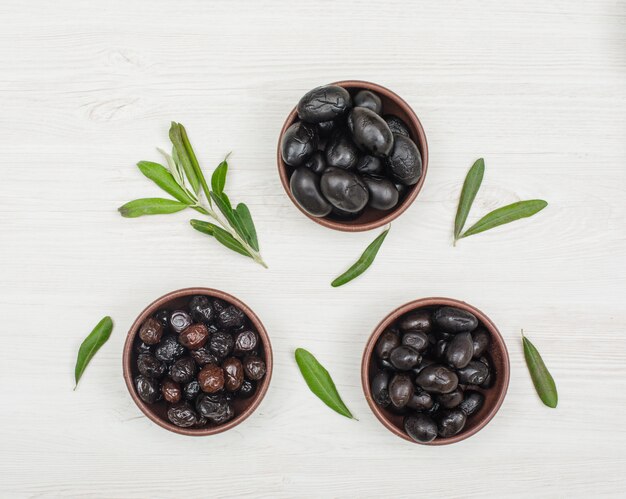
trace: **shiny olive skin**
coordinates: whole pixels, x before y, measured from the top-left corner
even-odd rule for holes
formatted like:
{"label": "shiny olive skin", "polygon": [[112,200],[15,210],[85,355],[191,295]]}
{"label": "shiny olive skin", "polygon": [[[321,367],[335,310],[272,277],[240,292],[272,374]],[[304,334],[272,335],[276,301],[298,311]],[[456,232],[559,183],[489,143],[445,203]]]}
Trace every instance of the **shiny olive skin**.
{"label": "shiny olive skin", "polygon": [[421,353],[427,349],[429,345],[429,339],[427,334],[423,332],[412,332],[412,331],[404,334],[401,341],[403,345],[408,346],[412,348]]}
{"label": "shiny olive skin", "polygon": [[346,170],[354,170],[357,164],[360,154],[358,148],[348,133],[343,130],[337,130],[330,138],[326,145],[325,152],[325,156],[327,167],[334,167]]}
{"label": "shiny olive skin", "polygon": [[388,371],[379,371],[374,377],[371,382],[370,387],[373,399],[376,403],[378,405],[382,407],[387,407],[391,402],[389,395],[389,384],[391,376]]}
{"label": "shiny olive skin", "polygon": [[355,213],[363,209],[367,204],[369,200],[369,192],[367,187],[361,178],[357,175],[351,172],[338,169],[334,169],[324,173],[321,178],[320,184],[322,195],[335,207],[348,212]]}
{"label": "shiny olive skin", "polygon": [[458,409],[464,412],[468,417],[477,412],[482,408],[485,399],[484,395],[479,392],[471,390],[467,390],[464,396],[463,401],[459,404]]}
{"label": "shiny olive skin", "polygon": [[389,383],[389,388],[388,390],[391,403],[394,407],[399,409],[405,407],[412,396],[414,392],[414,387],[410,377],[408,375],[400,374],[396,374],[391,379]]}
{"label": "shiny olive skin", "polygon": [[414,310],[403,315],[398,324],[401,332],[420,332],[429,333],[432,328],[431,313],[427,310]]}
{"label": "shiny olive skin", "polygon": [[456,409],[452,410],[441,410],[438,416],[438,434],[440,437],[447,438],[451,437],[459,433],[464,427],[467,419],[465,414],[461,410]]}
{"label": "shiny olive skin", "polygon": [[467,366],[472,359],[474,351],[473,350],[473,341],[470,333],[459,333],[449,342],[445,352],[445,359],[448,364],[457,369]]}
{"label": "shiny olive skin", "polygon": [[307,167],[303,166],[296,169],[293,173],[290,180],[290,189],[292,194],[297,202],[306,212],[315,217],[323,217],[329,214],[332,210],[332,206],[323,195],[320,186],[320,177]]}
{"label": "shiny olive skin", "polygon": [[413,396],[409,400],[406,405],[409,409],[417,411],[423,411],[428,410],[432,408],[434,403],[432,396],[428,393],[424,391],[415,390]]}
{"label": "shiny olive skin", "polygon": [[285,132],[281,140],[281,155],[285,163],[293,167],[297,167],[303,165],[306,160],[316,151],[318,143],[318,139],[316,130],[314,126],[303,122],[296,122],[289,127]]}
{"label": "shiny olive skin", "polygon": [[416,384],[429,393],[449,393],[453,391],[457,388],[459,381],[458,375],[448,368],[439,364],[433,364],[425,368],[417,375],[415,380]]}
{"label": "shiny olive skin", "polygon": [[460,384],[479,385],[485,382],[489,373],[489,367],[482,362],[475,360],[471,360],[466,367],[457,370],[458,377]]}
{"label": "shiny olive skin", "polygon": [[358,107],[352,110],[348,118],[347,123],[353,139],[359,148],[369,154],[380,157],[387,157],[390,153],[394,145],[394,137],[386,122],[377,114],[368,108]]}
{"label": "shiny olive skin", "polygon": [[317,124],[318,137],[327,137],[331,135],[335,131],[337,127],[337,122],[332,120],[329,121],[321,122]]}
{"label": "shiny olive skin", "polygon": [[191,315],[186,312],[182,310],[176,310],[171,313],[170,318],[170,326],[173,331],[178,334],[188,327],[192,324],[192,319]]}
{"label": "shiny olive skin", "polygon": [[163,362],[157,359],[152,355],[148,353],[149,354],[139,354],[137,361],[137,367],[139,372],[143,375],[150,378],[161,378],[165,374],[166,368],[166,364]]}
{"label": "shiny olive skin", "polygon": [[356,169],[359,174],[363,175],[367,175],[379,177],[383,177],[385,174],[385,164],[383,160],[377,157],[369,155],[362,155],[359,159],[356,165]]}
{"label": "shiny olive skin", "polygon": [[153,379],[140,375],[135,378],[135,385],[136,391],[139,397],[145,402],[151,404],[157,402],[161,397],[161,392],[159,388],[159,382]]}
{"label": "shiny olive skin", "polygon": [[441,407],[449,409],[457,407],[463,401],[464,397],[464,393],[458,386],[455,390],[449,393],[438,395],[437,399]]}
{"label": "shiny olive skin", "polygon": [[238,391],[244,381],[244,369],[241,361],[235,357],[231,357],[224,360],[222,367],[225,376],[224,381],[224,388],[229,391],[232,392]]}
{"label": "shiny olive skin", "polygon": [[304,166],[310,170],[317,175],[321,175],[326,168],[326,160],[322,151],[316,151],[304,162]]}
{"label": "shiny olive skin", "polygon": [[412,369],[417,366],[421,358],[419,352],[408,346],[399,346],[392,350],[389,356],[389,360],[395,369],[403,371],[407,371]]}
{"label": "shiny olive skin", "polygon": [[454,334],[440,330],[435,333],[438,342],[440,340],[446,341],[450,341],[453,337],[454,339]]}
{"label": "shiny olive skin", "polygon": [[256,389],[256,382],[246,379],[244,379],[240,389],[236,394],[238,398],[246,399],[251,397],[255,393]]}
{"label": "shiny olive skin", "polygon": [[438,431],[437,425],[429,415],[422,414],[413,415],[407,416],[404,421],[404,429],[408,436],[417,442],[422,443],[427,443],[432,441],[437,437]]}
{"label": "shiny olive skin", "polygon": [[182,427],[190,427],[197,424],[197,415],[191,406],[186,401],[172,405],[167,412],[167,416],[170,421],[177,426]]}
{"label": "shiny olive skin", "polygon": [[382,111],[382,102],[379,96],[373,92],[366,90],[361,90],[355,95],[353,99],[353,103],[354,107],[361,107],[366,108],[370,110],[379,115]]}
{"label": "shiny olive skin", "polygon": [[318,123],[333,120],[344,113],[352,107],[352,100],[349,92],[345,89],[336,85],[328,85],[316,88],[306,93],[300,100],[297,105],[297,112],[300,119],[310,123]]}
{"label": "shiny olive skin", "polygon": [[433,319],[435,323],[442,331],[454,334],[464,332],[470,332],[477,328],[478,322],[477,318],[471,312],[454,307],[446,306],[436,310],[433,315]]}
{"label": "shiny olive skin", "polygon": [[333,207],[330,216],[334,219],[342,221],[349,221],[357,219],[363,212],[363,210],[353,213],[352,213]]}
{"label": "shiny olive skin", "polygon": [[167,402],[172,403],[177,403],[181,400],[182,396],[182,391],[179,383],[169,379],[167,379],[162,382],[161,387],[162,396]]}
{"label": "shiny olive skin", "polygon": [[435,357],[440,360],[445,360],[446,356],[446,352],[448,348],[449,344],[447,341],[443,340],[439,340],[435,346],[434,351],[433,349],[434,355]]}
{"label": "shiny olive skin", "polygon": [[471,333],[473,341],[473,345],[474,357],[477,358],[483,355],[487,350],[490,344],[490,335],[484,328],[480,327]]}
{"label": "shiny olive skin", "polygon": [[436,363],[436,361],[432,359],[425,356],[423,356],[417,366],[412,369],[412,372],[416,375],[417,375],[425,368]]}
{"label": "shiny olive skin", "polygon": [[418,182],[422,174],[422,159],[419,150],[413,141],[409,138],[402,135],[394,135],[393,147],[388,156],[387,161],[387,167],[393,181],[406,185],[413,185]]}
{"label": "shiny olive skin", "polygon": [[139,333],[139,337],[144,344],[150,345],[154,345],[159,343],[163,335],[164,329],[163,325],[160,321],[156,319],[151,317],[146,320],[141,326]]}
{"label": "shiny olive skin", "polygon": [[383,118],[389,127],[393,134],[401,135],[406,137],[410,137],[409,130],[405,123],[401,119],[396,116],[392,115],[384,115]]}
{"label": "shiny olive skin", "polygon": [[196,363],[194,361],[191,357],[184,357],[175,361],[170,368],[169,375],[175,382],[185,384],[193,379],[197,369]]}
{"label": "shiny olive skin", "polygon": [[382,177],[380,178],[367,176],[363,176],[362,179],[369,191],[369,197],[368,206],[380,210],[387,210],[391,209],[397,205],[399,198],[399,194],[393,183],[389,179]]}

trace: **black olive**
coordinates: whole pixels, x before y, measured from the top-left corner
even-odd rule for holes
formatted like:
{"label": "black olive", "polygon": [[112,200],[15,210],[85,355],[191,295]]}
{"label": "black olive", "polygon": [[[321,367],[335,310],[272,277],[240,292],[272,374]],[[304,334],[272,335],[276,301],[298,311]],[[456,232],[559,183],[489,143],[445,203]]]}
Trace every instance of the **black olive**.
{"label": "black olive", "polygon": [[464,397],[463,401],[459,404],[458,408],[465,413],[468,417],[475,413],[479,411],[483,405],[485,397],[479,392],[471,390],[467,390]]}
{"label": "black olive", "polygon": [[140,341],[136,344],[135,348],[135,352],[138,354],[145,354],[152,353],[153,349],[151,345],[148,345]]}
{"label": "black olive", "polygon": [[443,361],[446,357],[446,352],[449,345],[448,341],[443,340],[439,340],[435,346],[434,351],[434,356],[438,359]]}
{"label": "black olive", "polygon": [[166,309],[161,309],[155,313],[154,318],[160,322],[164,327],[168,327],[169,325],[170,311]]}
{"label": "black olive", "polygon": [[258,381],[264,377],[266,373],[266,365],[264,361],[259,357],[255,356],[251,356],[244,359],[243,366],[245,374],[250,380]]}
{"label": "black olive", "polygon": [[310,170],[317,175],[321,175],[326,168],[326,161],[324,155],[322,151],[316,151],[305,161],[304,166]]}
{"label": "black olive", "polygon": [[293,173],[290,180],[290,189],[295,199],[304,210],[311,215],[317,217],[323,217],[329,214],[332,210],[332,206],[322,194],[320,187],[320,177],[307,167],[303,166],[296,169]]}
{"label": "black olive", "polygon": [[410,370],[418,364],[421,358],[419,352],[408,346],[399,346],[390,352],[389,360],[394,367],[399,370],[406,371]]}
{"label": "black olive", "polygon": [[334,85],[329,85],[316,88],[306,93],[300,100],[297,106],[297,112],[300,119],[307,122],[314,123],[318,123],[332,120],[346,112],[352,105],[351,97],[348,91],[341,87]]}
{"label": "black olive", "polygon": [[328,121],[317,123],[318,136],[323,137],[329,137],[336,128],[337,123],[332,120]]}
{"label": "black olive", "polygon": [[434,364],[424,368],[416,377],[416,384],[426,391],[432,393],[449,393],[456,389],[458,385],[459,379],[455,373],[446,367],[438,364]]}
{"label": "black olive", "polygon": [[175,333],[179,333],[191,325],[192,319],[190,315],[186,312],[182,310],[177,310],[171,313],[170,320],[170,325],[172,329]]}
{"label": "black olive", "polygon": [[200,386],[197,380],[193,380],[184,385],[183,390],[183,395],[186,400],[192,400],[196,398],[200,394],[201,390]]}
{"label": "black olive", "polygon": [[490,335],[484,328],[480,327],[471,333],[472,334],[473,344],[474,357],[476,358],[482,356],[486,351],[489,346],[490,342]]}
{"label": "black olive", "polygon": [[353,99],[353,103],[354,107],[361,107],[366,108],[370,110],[379,115],[382,111],[382,102],[379,96],[373,92],[366,90],[361,90],[355,95]]}
{"label": "black olive", "polygon": [[489,372],[483,383],[479,385],[481,388],[486,389],[491,388],[494,384],[495,380],[495,376],[492,373],[492,371],[489,371]]}
{"label": "black olive", "polygon": [[404,408],[414,393],[414,387],[410,377],[404,374],[395,374],[392,378],[389,383],[388,393],[392,405],[397,408]]}
{"label": "black olive", "polygon": [[402,316],[399,322],[399,327],[401,332],[421,332],[428,333],[432,330],[431,316],[430,311],[421,309],[409,312]]}
{"label": "black olive", "polygon": [[442,407],[450,409],[458,406],[462,402],[464,398],[464,394],[462,390],[458,387],[453,391],[445,394],[441,394],[436,398]]}
{"label": "black olive", "polygon": [[408,332],[403,335],[401,340],[403,345],[411,347],[417,351],[421,353],[427,349],[429,345],[429,339],[427,334],[423,332]]}
{"label": "black olive", "polygon": [[383,210],[389,210],[397,205],[399,198],[399,194],[393,183],[386,178],[378,178],[367,176],[363,176],[362,179],[369,191],[369,198],[368,205],[374,209]]}
{"label": "black olive", "polygon": [[190,302],[189,307],[192,317],[195,321],[207,323],[211,322],[214,318],[214,309],[213,304],[210,298],[206,296],[199,295],[193,297]]}
{"label": "black olive", "polygon": [[406,137],[410,137],[409,129],[406,125],[401,119],[396,116],[392,115],[384,115],[383,118],[389,127],[393,134],[402,135]]}
{"label": "black olive", "polygon": [[390,153],[394,145],[394,137],[386,122],[381,117],[371,110],[363,107],[358,107],[351,111],[347,121],[348,127],[357,146],[364,151],[369,154],[380,157],[387,157]]}
{"label": "black olive", "polygon": [[392,178],[396,182],[407,185],[413,185],[417,183],[422,174],[422,159],[419,150],[413,141],[409,138],[402,135],[395,135],[392,149],[387,159],[387,165]]}
{"label": "black olive", "polygon": [[159,387],[158,381],[147,377],[140,375],[135,378],[135,385],[138,396],[145,402],[151,404],[157,402],[161,397],[161,393]]}
{"label": "black olive", "polygon": [[399,183],[396,183],[394,184],[399,194],[399,198],[402,199],[406,194],[409,190],[409,187],[403,184]]}
{"label": "black olive", "polygon": [[380,336],[376,342],[375,351],[377,355],[380,359],[388,359],[390,352],[401,344],[401,340],[399,335],[395,331],[391,329],[386,329]]}
{"label": "black olive", "polygon": [[240,331],[235,334],[234,351],[235,355],[242,356],[254,352],[258,345],[258,336],[253,330],[245,329]]}
{"label": "black olive", "polygon": [[301,165],[316,151],[318,143],[318,139],[316,130],[314,126],[303,122],[296,122],[289,127],[285,132],[281,141],[281,154],[285,163],[293,167],[297,167]]}
{"label": "black olive", "polygon": [[342,130],[337,130],[330,138],[325,149],[325,156],[327,167],[333,167],[340,168],[344,170],[352,170],[355,168],[359,158],[359,151],[349,134]]}
{"label": "black olive", "polygon": [[432,396],[428,393],[424,391],[419,390],[415,390],[413,395],[407,403],[407,408],[418,411],[423,411],[428,410],[432,408],[434,403]]}
{"label": "black olive", "polygon": [[192,358],[188,357],[184,357],[175,361],[170,368],[169,372],[169,376],[177,383],[186,383],[192,380],[196,372],[196,365]]}
{"label": "black olive", "polygon": [[438,422],[438,435],[444,438],[451,437],[461,432],[466,422],[466,415],[460,410],[456,409],[454,410],[444,410],[439,413]]}
{"label": "black olive", "polygon": [[233,350],[234,346],[234,339],[232,335],[226,332],[222,331],[218,331],[210,338],[209,343],[209,350],[215,355],[219,358],[223,358],[231,354]]}
{"label": "black olive", "polygon": [[348,212],[337,208],[333,206],[332,208],[331,217],[334,219],[344,221],[349,221],[357,219],[363,212],[363,210],[353,213]]}
{"label": "black olive", "polygon": [[456,334],[457,333],[474,331],[478,324],[478,320],[471,312],[454,307],[445,306],[437,309],[433,315],[434,323],[445,332]]}
{"label": "black olive", "polygon": [[150,378],[161,378],[165,373],[166,367],[165,363],[159,360],[150,354],[140,354],[137,360],[137,367],[139,372],[143,375]]}
{"label": "black olive", "polygon": [[409,437],[418,442],[423,443],[427,443],[433,441],[437,435],[437,425],[431,417],[422,414],[413,415],[407,416],[404,421],[404,428]]}
{"label": "black olive", "polygon": [[198,365],[201,367],[207,364],[219,364],[219,359],[205,347],[190,351],[190,355]]}
{"label": "black olive", "polygon": [[458,369],[467,366],[471,360],[473,355],[473,343],[471,333],[459,333],[450,341],[445,352],[445,358],[447,363],[453,367]]}
{"label": "black olive", "polygon": [[168,363],[172,362],[182,356],[185,351],[184,347],[179,343],[177,337],[173,335],[166,335],[155,349],[155,354],[156,358],[164,362]]}
{"label": "black olive", "polygon": [[463,384],[480,385],[485,381],[489,373],[489,368],[482,362],[475,360],[471,360],[466,367],[457,370],[459,382]]}
{"label": "black olive", "polygon": [[365,207],[369,199],[369,193],[367,187],[360,177],[350,172],[338,169],[335,169],[331,171],[327,171],[322,175],[320,184],[321,190],[325,198],[334,206],[342,210],[354,213],[358,212]]}
{"label": "black olive", "polygon": [[377,177],[381,177],[385,175],[385,165],[382,159],[374,156],[368,155],[362,155],[359,159],[356,165],[356,169],[359,174],[364,175],[368,175]]}
{"label": "black olive", "polygon": [[146,320],[141,326],[139,333],[139,337],[144,344],[150,345],[154,345],[160,342],[164,331],[164,327],[160,321],[156,319],[151,317]]}
{"label": "black olive", "polygon": [[256,382],[246,379],[245,378],[238,392],[236,393],[237,397],[244,399],[249,398],[255,393],[256,389]]}
{"label": "black olive", "polygon": [[168,410],[167,415],[170,421],[177,426],[182,427],[190,427],[197,424],[197,415],[190,405],[186,402],[182,402],[171,406]]}
{"label": "black olive", "polygon": [[424,356],[423,356],[417,366],[412,369],[412,372],[416,374],[417,375],[425,368],[436,363],[436,361],[431,359]]}
{"label": "black olive", "polygon": [[245,314],[242,310],[237,307],[233,305],[230,305],[225,308],[219,312],[217,319],[219,325],[226,329],[236,329],[244,326],[246,318]]}
{"label": "black olive", "polygon": [[391,374],[387,371],[379,371],[373,378],[370,386],[372,397],[376,404],[382,407],[387,407],[391,402],[389,396],[389,385]]}

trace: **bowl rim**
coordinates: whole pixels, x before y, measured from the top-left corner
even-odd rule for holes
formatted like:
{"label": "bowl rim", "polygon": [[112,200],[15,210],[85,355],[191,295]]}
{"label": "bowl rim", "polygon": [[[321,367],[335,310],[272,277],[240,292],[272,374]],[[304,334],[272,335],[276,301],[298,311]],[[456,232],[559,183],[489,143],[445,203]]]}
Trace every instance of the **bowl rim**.
{"label": "bowl rim", "polygon": [[[122,359],[123,375],[126,386],[134,402],[147,417],[159,426],[174,433],[190,436],[205,436],[218,434],[228,430],[238,425],[248,418],[257,408],[267,393],[271,380],[273,368],[273,358],[271,342],[264,326],[258,316],[244,302],[232,295],[218,289],[203,287],[190,287],[175,290],[165,294],[151,302],[136,318],[128,331],[123,350]],[[245,313],[256,329],[261,339],[264,348],[266,368],[266,374],[253,397],[252,403],[242,412],[225,424],[209,428],[181,428],[155,415],[148,404],[141,400],[135,391],[131,366],[134,340],[142,323],[151,315],[169,301],[175,299],[194,295],[205,295],[224,300],[238,307]]]}
{"label": "bowl rim", "polygon": [[347,232],[357,232],[373,230],[388,224],[405,212],[412,204],[423,187],[428,169],[428,145],[426,136],[423,126],[413,109],[404,99],[394,92],[379,84],[362,80],[342,80],[326,84],[327,85],[336,85],[344,87],[355,87],[377,92],[392,100],[408,115],[413,126],[417,131],[417,139],[422,158],[422,174],[418,182],[413,186],[400,205],[377,220],[356,224],[349,224],[324,217],[315,217],[309,214],[297,203],[292,194],[289,185],[289,179],[286,166],[282,159],[281,152],[281,144],[282,138],[287,129],[297,119],[297,110],[295,106],[287,116],[279,135],[277,149],[277,163],[280,180],[286,193],[294,205],[308,218],[321,225],[335,230]]}
{"label": "bowl rim", "polygon": [[[457,443],[474,435],[486,426],[493,418],[499,410],[507,394],[510,378],[510,359],[504,339],[496,326],[487,315],[477,308],[463,301],[451,298],[441,297],[430,297],[413,300],[398,307],[385,316],[379,323],[368,338],[362,357],[361,372],[361,379],[362,387],[367,403],[378,420],[389,430],[396,435],[412,443],[423,445],[439,446]],[[431,442],[418,442],[414,440],[387,420],[380,407],[375,403],[371,394],[369,378],[369,369],[376,341],[382,332],[403,314],[416,309],[434,306],[451,306],[461,308],[474,314],[484,325],[502,354],[504,365],[503,373],[498,373],[502,380],[502,385],[495,404],[476,426],[470,430],[447,438],[438,437]]]}

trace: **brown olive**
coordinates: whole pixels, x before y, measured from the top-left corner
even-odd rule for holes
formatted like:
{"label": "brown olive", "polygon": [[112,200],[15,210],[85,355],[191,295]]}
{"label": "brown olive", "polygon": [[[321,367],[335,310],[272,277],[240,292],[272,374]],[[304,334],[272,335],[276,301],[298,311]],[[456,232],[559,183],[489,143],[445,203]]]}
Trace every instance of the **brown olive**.
{"label": "brown olive", "polygon": [[402,345],[408,346],[412,348],[421,353],[427,349],[429,345],[429,339],[427,334],[423,332],[406,332],[402,337]]}
{"label": "brown olive", "polygon": [[222,368],[225,374],[224,387],[229,391],[233,392],[238,390],[242,385],[244,378],[244,371],[242,363],[238,358],[230,357],[225,360],[222,364]]}
{"label": "brown olive", "polygon": [[490,335],[484,328],[480,327],[471,333],[473,341],[473,354],[475,358],[482,356],[486,351],[489,346],[490,342]]}
{"label": "brown olive", "polygon": [[431,417],[424,414],[418,414],[414,415],[411,415],[405,418],[404,423],[404,428],[407,434],[414,440],[421,443],[427,443],[433,441],[437,436],[437,426]]}
{"label": "brown olive", "polygon": [[163,326],[161,322],[154,318],[148,318],[142,325],[139,332],[139,336],[141,340],[144,344],[150,345],[154,345],[160,342],[164,330]]}
{"label": "brown olive", "polygon": [[182,394],[180,384],[170,379],[165,379],[161,385],[161,392],[163,397],[167,402],[172,403],[176,403],[181,400]]}
{"label": "brown olive", "polygon": [[459,333],[450,341],[445,351],[445,358],[447,363],[456,369],[466,367],[472,359],[473,353],[473,341],[470,333]]}
{"label": "brown olive", "polygon": [[198,375],[198,381],[202,390],[207,393],[216,393],[224,387],[225,377],[223,369],[215,364],[207,364],[202,369]]}
{"label": "brown olive", "polygon": [[420,332],[429,333],[432,328],[431,315],[430,311],[422,309],[423,310],[416,310],[409,312],[402,317],[399,322],[399,327],[401,332]]}
{"label": "brown olive", "polygon": [[263,378],[266,373],[266,365],[264,361],[260,358],[256,356],[250,356],[245,359],[243,363],[244,372],[247,377],[251,380],[257,381]]}
{"label": "brown olive", "polygon": [[389,358],[390,363],[398,370],[407,371],[415,367],[419,362],[421,358],[419,352],[408,346],[399,346],[391,351]]}
{"label": "brown olive", "polygon": [[179,336],[179,342],[188,349],[193,350],[203,347],[207,342],[209,335],[207,327],[201,323],[197,323],[191,325],[181,332]]}
{"label": "brown olive", "polygon": [[459,379],[455,373],[445,366],[437,364],[433,364],[423,369],[416,377],[416,384],[426,391],[433,393],[449,393],[456,389],[458,385]]}
{"label": "brown olive", "polygon": [[381,335],[378,340],[376,344],[375,350],[377,355],[380,359],[387,360],[392,350],[401,345],[401,341],[399,335],[390,329],[386,329]]}
{"label": "brown olive", "polygon": [[397,408],[401,408],[407,405],[408,402],[411,398],[414,392],[414,388],[410,376],[403,374],[398,374],[393,377],[389,383],[389,397],[392,404]]}

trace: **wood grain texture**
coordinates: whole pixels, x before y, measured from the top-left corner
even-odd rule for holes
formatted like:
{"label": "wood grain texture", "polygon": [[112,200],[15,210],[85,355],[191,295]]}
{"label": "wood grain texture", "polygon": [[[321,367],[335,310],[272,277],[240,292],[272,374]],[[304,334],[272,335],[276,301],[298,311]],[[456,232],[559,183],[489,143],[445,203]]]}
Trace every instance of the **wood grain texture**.
{"label": "wood grain texture", "polygon": [[[2,361],[0,428],[0,496],[14,497],[620,497],[626,488],[625,466],[626,285],[626,4],[620,0],[380,2],[305,0],[295,2],[182,0],[58,2],[4,0],[0,5],[0,124],[2,151],[0,190]],[[371,80],[392,88],[412,105],[425,127],[430,147],[430,168],[424,188],[414,205],[394,225],[372,269],[345,288],[332,289],[329,282],[352,263],[373,235],[334,233],[309,221],[291,205],[279,182],[274,158],[277,135],[285,116],[304,92],[320,83],[349,78]],[[259,409],[246,423],[223,435],[195,440],[167,433],[144,418],[128,396],[121,376],[121,351],[127,328],[146,304],[167,291],[193,285],[216,287],[236,295],[257,311],[272,338],[276,364],[271,388]],[[360,357],[368,334],[387,312],[410,299],[438,295],[464,299],[486,312],[499,327],[509,346],[512,368],[511,389],[497,418],[474,438],[448,448],[426,448],[405,443],[385,430],[368,410],[359,383]],[[159,160],[155,146],[166,146],[169,121],[184,122],[204,168],[213,168],[228,151],[233,151],[228,182],[234,201],[245,201],[253,211],[268,271],[230,253],[187,226],[187,212],[151,219],[122,220],[115,209],[129,199],[159,195],[133,165],[140,159]],[[468,225],[495,207],[521,199],[544,198],[551,204],[538,216],[451,244],[456,201],[467,169],[481,155],[486,160],[486,174]],[[307,391],[292,356],[296,346],[308,348],[331,371],[344,400],[360,421],[348,421],[329,410]],[[519,329],[523,328],[541,352],[559,387],[559,409],[549,411],[536,397],[523,360]],[[72,375],[77,348],[98,319],[108,313],[115,319],[114,333],[87,369],[78,390],[72,393]]]}

